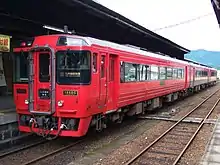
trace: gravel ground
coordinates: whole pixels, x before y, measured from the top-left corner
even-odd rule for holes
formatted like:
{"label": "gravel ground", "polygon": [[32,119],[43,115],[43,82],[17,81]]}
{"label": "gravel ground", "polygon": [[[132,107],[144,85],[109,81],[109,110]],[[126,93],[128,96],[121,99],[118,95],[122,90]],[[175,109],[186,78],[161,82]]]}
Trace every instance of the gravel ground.
{"label": "gravel ground", "polygon": [[109,128],[100,134],[93,134],[93,131],[92,133],[88,135],[89,139],[81,144],[74,147],[58,155],[49,158],[36,164],[45,165],[51,164],[56,165],[60,165],[67,164],[73,162],[74,165],[79,164],[91,164],[91,162],[98,159],[104,156],[102,155],[111,151],[116,146],[112,145],[113,140],[117,146],[123,145],[121,144],[126,141],[120,141],[121,139],[126,137],[128,142],[129,141],[143,133],[146,129],[149,129],[158,122],[154,121],[153,121],[149,123],[145,121],[134,121],[134,119],[129,119],[129,120],[120,125],[116,125]]}
{"label": "gravel ground", "polygon": [[14,165],[21,164],[36,158],[45,154],[49,152],[53,151],[62,147],[68,144],[72,143],[73,140],[65,138],[67,139],[63,140],[65,139],[61,140],[59,139],[42,144],[39,144],[39,145],[22,151],[12,154],[1,159],[0,160],[0,164],[5,165]]}
{"label": "gravel ground", "polygon": [[189,147],[186,152],[180,160],[178,164],[179,165],[199,165],[200,162],[203,155],[204,155],[206,146],[207,145],[210,138],[210,136],[213,130],[214,125],[204,125],[203,127],[197,135],[190,146]]}

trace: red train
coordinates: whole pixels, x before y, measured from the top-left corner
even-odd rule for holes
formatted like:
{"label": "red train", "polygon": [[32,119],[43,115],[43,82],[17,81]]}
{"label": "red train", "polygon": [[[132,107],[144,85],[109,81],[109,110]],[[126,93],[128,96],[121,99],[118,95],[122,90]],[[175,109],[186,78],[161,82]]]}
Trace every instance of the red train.
{"label": "red train", "polygon": [[161,107],[163,102],[171,102],[193,91],[198,91],[202,88],[215,84],[217,79],[217,73],[216,69],[180,60],[150,52],[126,45],[121,45],[114,43],[97,39],[63,34],[65,35],[51,35],[35,37],[32,41],[22,42],[20,46],[14,49],[15,58],[14,66],[15,70],[14,87],[14,96],[17,112],[19,116],[19,130],[25,132],[34,132],[48,139],[59,136],[66,136],[79,137],[85,135],[90,127],[94,127],[99,131],[106,127],[107,121],[117,122],[121,122],[125,115],[131,116],[137,114],[141,114],[148,110]]}

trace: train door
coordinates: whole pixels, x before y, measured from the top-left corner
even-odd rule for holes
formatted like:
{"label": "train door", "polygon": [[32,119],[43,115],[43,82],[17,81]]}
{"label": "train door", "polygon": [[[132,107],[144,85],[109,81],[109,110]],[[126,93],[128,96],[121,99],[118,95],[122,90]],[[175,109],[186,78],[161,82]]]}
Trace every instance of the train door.
{"label": "train door", "polygon": [[193,87],[193,76],[194,78],[193,74],[194,75],[193,71],[193,67],[191,66],[189,66],[189,79],[190,87]]}
{"label": "train door", "polygon": [[188,71],[189,75],[188,73],[189,80],[188,78],[189,84],[190,87],[191,85],[191,80],[192,82],[191,75],[192,75],[191,70],[191,66],[186,67],[188,68]]}
{"label": "train door", "polygon": [[55,75],[54,69],[55,65],[54,56],[54,52],[45,50],[37,51],[33,51],[29,56],[29,110],[31,113],[50,114],[54,113],[55,109],[55,94],[54,96],[55,90]]}
{"label": "train door", "polygon": [[99,104],[102,109],[106,104],[107,102],[107,53],[100,53],[100,102],[99,100],[100,104]]}
{"label": "train door", "polygon": [[116,100],[115,101],[116,95],[116,88],[115,90],[116,84],[116,75],[118,75],[114,72],[116,72],[116,63],[117,55],[110,54],[109,59],[108,76],[109,74],[108,83],[108,103],[107,110],[113,110],[115,108],[115,104]]}

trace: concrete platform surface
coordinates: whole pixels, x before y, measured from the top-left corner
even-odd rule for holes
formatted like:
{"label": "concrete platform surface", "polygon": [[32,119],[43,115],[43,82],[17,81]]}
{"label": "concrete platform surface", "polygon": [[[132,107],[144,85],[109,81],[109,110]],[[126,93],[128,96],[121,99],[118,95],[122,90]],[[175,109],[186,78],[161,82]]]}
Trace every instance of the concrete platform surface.
{"label": "concrete platform surface", "polygon": [[11,108],[15,109],[15,104],[14,103],[13,96],[0,96],[0,113],[2,110],[9,109],[13,109]]}
{"label": "concrete platform surface", "polygon": [[17,122],[17,115],[15,111],[15,109],[11,109],[7,111],[0,111],[0,125],[3,125],[11,123]]}
{"label": "concrete platform surface", "polygon": [[212,135],[209,143],[207,147],[206,152],[200,164],[203,165],[220,165],[220,118],[219,118],[217,123],[216,124]]}

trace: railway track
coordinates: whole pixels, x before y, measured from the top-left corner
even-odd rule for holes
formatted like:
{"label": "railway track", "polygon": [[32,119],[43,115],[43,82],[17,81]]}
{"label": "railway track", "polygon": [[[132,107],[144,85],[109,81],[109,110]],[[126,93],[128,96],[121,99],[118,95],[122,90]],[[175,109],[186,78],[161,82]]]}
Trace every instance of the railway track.
{"label": "railway track", "polygon": [[41,140],[36,142],[35,142],[28,145],[23,146],[12,150],[1,153],[0,154],[0,159],[4,157],[9,156],[18,152],[28,149],[32,147],[39,146],[37,145],[43,144],[48,142],[50,141],[45,140]]}
{"label": "railway track", "polygon": [[81,139],[79,140],[78,140],[72,143],[58,149],[43,155],[31,160],[24,163],[22,164],[25,165],[29,165],[37,162],[47,158],[51,156],[55,155],[64,151],[67,149],[68,149],[78,144],[79,143],[80,143],[86,139]]}
{"label": "railway track", "polygon": [[[178,121],[174,124],[156,139],[151,143],[147,146],[140,152],[127,162],[125,163],[126,165],[137,164],[154,164],[152,165],[161,164],[171,164],[176,165],[179,161],[203,126],[205,122],[209,117],[214,110],[215,108],[218,104],[220,100],[220,98],[218,97],[213,97],[215,96],[219,96],[219,89],[209,96]],[[202,118],[202,122],[198,124],[199,123],[187,123],[181,122],[186,118],[192,116],[198,115]],[[211,104],[212,108],[209,108]]]}
{"label": "railway track", "polygon": [[[45,159],[51,156],[61,153],[67,149],[71,148],[85,140],[85,138],[82,139],[76,140],[75,140],[71,142],[67,141],[68,142],[63,142],[63,140],[59,140],[59,139],[53,141],[43,140],[38,141],[31,144],[20,147],[13,150],[7,151],[9,152],[4,152],[0,154],[0,162],[4,164],[4,163],[8,164],[9,163],[9,159],[8,158],[16,157],[17,158],[20,163],[12,161],[11,163],[13,164],[18,163],[18,164],[27,165],[35,163]],[[39,152],[39,149],[39,148],[44,149],[45,147],[48,148],[44,145],[48,145],[53,147],[47,151],[48,152],[43,151],[43,153]],[[19,155],[27,155],[24,159],[20,161],[19,159],[18,159]],[[34,156],[29,157],[29,156],[26,154],[30,152],[34,153],[35,156],[33,157]],[[56,143],[56,144],[59,144],[54,147],[52,146]],[[60,144],[60,141],[65,144]],[[36,149],[37,147],[38,149]],[[32,155],[31,153],[30,155]],[[4,162],[3,160],[4,158]],[[49,144],[46,144],[47,143]],[[34,152],[35,151],[37,152]]]}

